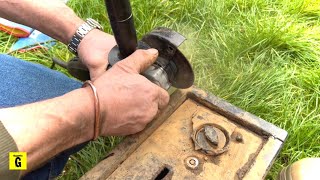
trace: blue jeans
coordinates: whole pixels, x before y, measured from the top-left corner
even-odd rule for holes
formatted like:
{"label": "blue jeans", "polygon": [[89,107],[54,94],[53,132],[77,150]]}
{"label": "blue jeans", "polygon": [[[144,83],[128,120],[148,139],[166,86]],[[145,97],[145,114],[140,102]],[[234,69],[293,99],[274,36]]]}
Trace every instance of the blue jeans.
{"label": "blue jeans", "polygon": [[[11,107],[26,104],[60,96],[68,92],[81,87],[81,82],[69,78],[63,74],[40,65],[20,60],[11,56],[0,54],[0,76],[1,80],[0,89],[0,108]],[[42,167],[26,175],[23,179],[30,180],[41,180],[50,179],[58,176],[62,171],[70,155],[82,149],[87,143],[85,143],[63,152],[55,157]]]}

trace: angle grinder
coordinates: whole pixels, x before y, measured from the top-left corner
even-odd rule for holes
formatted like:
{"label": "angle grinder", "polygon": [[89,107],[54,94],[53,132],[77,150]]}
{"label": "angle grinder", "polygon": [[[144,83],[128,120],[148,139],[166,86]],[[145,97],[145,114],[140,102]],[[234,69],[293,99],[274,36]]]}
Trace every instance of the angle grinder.
{"label": "angle grinder", "polygon": [[[110,22],[117,44],[110,52],[108,57],[109,65],[107,69],[112,68],[113,65],[125,58],[129,56],[138,49],[145,49],[154,48],[159,51],[159,55],[155,63],[148,68],[142,75],[144,76],[154,83],[166,90],[167,90],[171,87],[182,89],[189,88],[194,83],[194,74],[190,64],[186,58],[178,48],[186,39],[184,36],[168,28],[163,27],[159,27],[147,34],[143,36],[141,40],[137,42],[137,38],[130,1],[128,0],[105,0],[105,3],[110,21]],[[56,59],[53,59],[54,63],[66,68],[71,75],[83,81],[91,79],[90,78],[89,72],[86,66],[82,64],[78,57],[75,57],[67,63],[62,62]]]}

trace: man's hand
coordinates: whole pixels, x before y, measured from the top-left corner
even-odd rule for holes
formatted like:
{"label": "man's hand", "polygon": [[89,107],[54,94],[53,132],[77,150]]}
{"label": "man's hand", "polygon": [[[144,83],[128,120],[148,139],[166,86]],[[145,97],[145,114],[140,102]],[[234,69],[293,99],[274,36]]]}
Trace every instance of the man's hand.
{"label": "man's hand", "polygon": [[[140,131],[154,118],[158,111],[166,106],[169,100],[169,96],[167,92],[154,84],[139,74],[155,61],[157,55],[157,51],[151,50],[139,50],[131,56],[115,65],[107,73],[105,70],[107,63],[108,53],[115,44],[113,37],[97,30],[92,30],[82,41],[78,50],[80,57],[90,70],[90,74],[98,91],[100,99],[101,107],[102,128],[101,135],[123,135],[132,134]],[[28,152],[28,171],[33,170],[55,155],[78,144],[91,140],[93,136],[94,122],[94,104],[91,90],[87,88],[81,88],[68,93],[62,96],[40,102],[12,108],[0,109],[0,119],[3,124],[16,143],[19,151]],[[36,4],[34,0],[0,0],[0,16],[13,21],[33,27],[62,42],[68,44],[73,35],[77,29],[83,22],[80,18],[76,16],[72,10],[59,1],[43,0]]]}
{"label": "man's hand", "polygon": [[[18,147],[19,151],[28,153],[28,172],[38,167],[44,162],[59,153],[78,144],[92,140],[94,133],[94,102],[92,90],[88,87],[74,90],[62,96],[31,104],[4,109],[0,109],[0,120],[13,138]],[[127,135],[136,133],[144,129],[147,124],[156,116],[157,112],[166,106],[169,100],[169,96],[166,91],[152,83],[139,73],[143,71],[154,62],[158,54],[157,50],[139,50],[126,59],[118,63],[93,82],[97,89],[99,95],[101,114],[101,136],[114,135]]]}
{"label": "man's hand", "polygon": [[[0,0],[0,17],[6,18],[6,19],[32,27],[62,42],[67,45],[78,28],[80,26],[85,22],[80,18],[68,7],[61,1],[57,0],[44,0],[35,2],[32,0],[10,0],[2,1]],[[96,29],[88,33],[82,40],[78,48],[78,54],[83,63],[87,66],[90,72],[91,79],[94,80],[105,72],[108,61],[108,56],[109,52],[116,44],[115,39],[110,35]]]}
{"label": "man's hand", "polygon": [[116,44],[114,37],[99,30],[95,29],[88,33],[83,39],[80,44],[78,48],[78,53],[79,57],[82,61],[88,68],[90,72],[90,76],[93,81],[103,74],[106,70],[108,63],[108,55],[110,51]]}
{"label": "man's hand", "polygon": [[126,59],[119,62],[97,79],[94,83],[98,91],[101,105],[102,131],[101,130],[103,136],[112,135],[127,135],[136,133],[144,129],[147,124],[155,117],[157,113],[167,105],[169,98],[168,92],[154,84],[146,78],[139,74],[152,64],[153,64],[158,55],[158,51],[154,49],[148,50],[138,50]]}

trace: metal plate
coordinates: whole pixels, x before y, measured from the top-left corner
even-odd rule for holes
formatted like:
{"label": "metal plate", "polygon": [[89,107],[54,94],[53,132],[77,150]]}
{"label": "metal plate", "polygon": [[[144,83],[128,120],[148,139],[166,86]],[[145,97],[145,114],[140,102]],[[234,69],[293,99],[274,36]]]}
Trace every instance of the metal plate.
{"label": "metal plate", "polygon": [[[101,162],[81,179],[156,179],[160,177],[170,179],[263,179],[270,168],[273,162],[280,150],[287,136],[285,131],[263,120],[228,103],[223,100],[196,88],[191,88],[187,90],[178,90],[172,96],[168,107],[141,133],[128,137],[107,156],[107,159]],[[209,155],[196,148],[192,137],[194,132],[208,124],[214,124],[226,130],[229,137],[229,141],[228,148],[219,155]]]}

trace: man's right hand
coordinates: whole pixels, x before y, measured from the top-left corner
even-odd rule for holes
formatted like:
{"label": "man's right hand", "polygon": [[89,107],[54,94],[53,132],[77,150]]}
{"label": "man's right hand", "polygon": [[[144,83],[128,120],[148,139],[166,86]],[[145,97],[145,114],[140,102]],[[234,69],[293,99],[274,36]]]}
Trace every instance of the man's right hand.
{"label": "man's right hand", "polygon": [[101,121],[101,136],[114,135],[127,135],[136,133],[144,129],[147,124],[157,115],[157,113],[167,105],[169,101],[169,94],[163,89],[156,85],[140,74],[142,72],[155,62],[158,55],[158,51],[154,49],[148,50],[138,50],[130,56],[114,65],[111,69],[106,72],[94,82],[98,92],[100,101]]}
{"label": "man's right hand", "polygon": [[[92,140],[94,132],[94,102],[92,90],[88,87],[75,90],[58,97],[26,105],[3,109],[0,109],[0,120],[15,142],[19,152],[28,152],[28,171],[24,171],[23,174],[29,172],[44,164],[45,162],[61,152],[65,150],[87,141]],[[166,91],[152,83],[139,73],[143,71],[155,61],[158,54],[157,50],[139,50],[126,59],[119,62],[110,69],[97,78],[93,83],[97,89],[99,95],[101,114],[101,136],[116,135],[127,135],[136,133],[144,129],[147,124],[155,117],[158,111],[166,106],[169,100],[169,96]]]}

